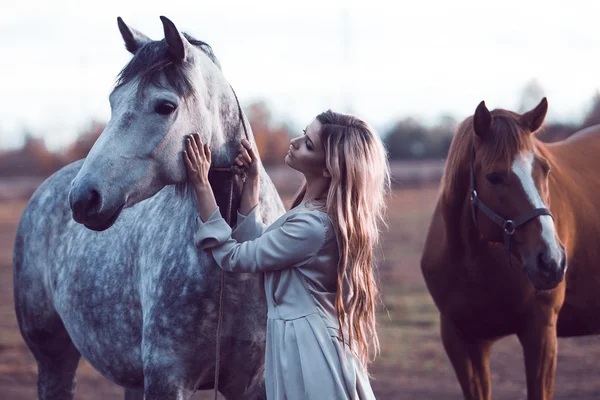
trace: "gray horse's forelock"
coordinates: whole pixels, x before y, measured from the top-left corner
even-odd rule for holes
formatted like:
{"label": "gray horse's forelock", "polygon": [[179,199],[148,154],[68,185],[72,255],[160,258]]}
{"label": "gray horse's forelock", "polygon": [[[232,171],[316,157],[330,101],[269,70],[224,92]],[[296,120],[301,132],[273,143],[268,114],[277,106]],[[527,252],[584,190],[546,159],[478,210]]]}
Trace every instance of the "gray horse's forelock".
{"label": "gray horse's forelock", "polygon": [[[141,90],[149,85],[153,85],[159,87],[165,87],[161,77],[163,74],[166,80],[166,84],[176,92],[178,96],[187,99],[196,95],[195,87],[189,75],[194,67],[188,63],[175,61],[168,49],[168,45],[165,39],[162,40],[149,42],[139,49],[131,60],[121,71],[117,77],[115,86],[115,90],[139,77],[140,81],[138,87],[138,95],[141,95]],[[197,47],[220,69],[220,64],[211,47],[206,43],[195,39],[186,33],[183,33],[186,39],[193,45]]]}

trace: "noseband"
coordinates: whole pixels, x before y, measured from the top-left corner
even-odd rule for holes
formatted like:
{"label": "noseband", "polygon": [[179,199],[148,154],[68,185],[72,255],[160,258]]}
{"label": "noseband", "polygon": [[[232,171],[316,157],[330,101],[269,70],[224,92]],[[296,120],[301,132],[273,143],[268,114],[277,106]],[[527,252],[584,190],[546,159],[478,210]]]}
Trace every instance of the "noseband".
{"label": "noseband", "polygon": [[538,216],[547,215],[554,219],[550,211],[546,208],[537,208],[515,219],[505,219],[488,207],[478,196],[475,183],[474,164],[475,152],[474,143],[472,145],[470,161],[470,190],[471,212],[474,223],[477,229],[479,229],[477,219],[477,208],[483,212],[488,218],[503,229],[504,233],[504,245],[508,262],[511,266],[511,239],[517,228],[521,227]]}

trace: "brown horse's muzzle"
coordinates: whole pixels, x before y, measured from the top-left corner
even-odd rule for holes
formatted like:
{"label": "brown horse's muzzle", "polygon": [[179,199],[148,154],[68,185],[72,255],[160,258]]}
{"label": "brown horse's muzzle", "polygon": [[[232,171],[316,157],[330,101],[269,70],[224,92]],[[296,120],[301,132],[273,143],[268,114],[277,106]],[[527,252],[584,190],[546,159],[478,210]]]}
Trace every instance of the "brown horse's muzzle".
{"label": "brown horse's muzzle", "polygon": [[559,257],[553,257],[550,251],[546,248],[536,253],[530,258],[523,261],[523,266],[528,276],[530,281],[537,290],[550,290],[555,288],[561,283],[564,278],[567,267],[567,261],[565,249],[562,245]]}

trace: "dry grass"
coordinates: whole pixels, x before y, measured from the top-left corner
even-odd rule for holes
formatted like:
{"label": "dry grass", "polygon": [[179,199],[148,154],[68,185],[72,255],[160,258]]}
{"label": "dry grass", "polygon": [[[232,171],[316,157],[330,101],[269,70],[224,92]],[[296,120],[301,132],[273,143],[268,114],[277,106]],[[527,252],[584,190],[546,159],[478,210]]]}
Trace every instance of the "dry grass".
{"label": "dry grass", "polygon": [[[460,390],[439,339],[439,316],[427,291],[419,267],[419,260],[429,220],[435,203],[436,188],[395,191],[389,202],[389,227],[382,245],[379,269],[383,303],[378,318],[382,352],[374,364],[372,385],[379,399],[461,399]],[[0,399],[27,399],[35,397],[36,370],[34,361],[19,335],[12,303],[12,276],[11,259],[14,234],[24,202],[0,203]],[[560,340],[559,361],[555,399],[600,399],[600,362],[600,344],[597,337]],[[496,347],[492,359],[492,376],[495,399],[525,399],[525,380],[523,374],[523,361],[519,345],[515,337],[503,339]],[[104,379],[82,360],[78,374],[78,392],[75,398],[92,400],[109,398],[122,399],[122,389]],[[193,399],[211,398],[210,391],[196,394]],[[284,200],[288,202],[291,196],[286,196]]]}

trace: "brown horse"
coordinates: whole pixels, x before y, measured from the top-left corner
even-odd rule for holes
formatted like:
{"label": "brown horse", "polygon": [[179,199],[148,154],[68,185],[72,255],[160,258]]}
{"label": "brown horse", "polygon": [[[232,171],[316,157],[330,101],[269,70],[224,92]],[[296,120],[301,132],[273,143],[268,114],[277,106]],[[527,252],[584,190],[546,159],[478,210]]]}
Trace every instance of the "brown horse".
{"label": "brown horse", "polygon": [[491,399],[489,360],[492,343],[504,336],[516,333],[523,348],[526,371],[528,399],[550,399],[553,395],[557,355],[557,336],[574,336],[600,333],[600,144],[600,126],[586,129],[561,142],[550,144],[541,143],[533,134],[542,125],[548,106],[545,98],[534,109],[522,115],[502,109],[489,111],[482,101],[476,112],[459,126],[451,145],[435,211],[430,226],[421,261],[421,267],[429,290],[441,315],[441,337],[466,399]]}

